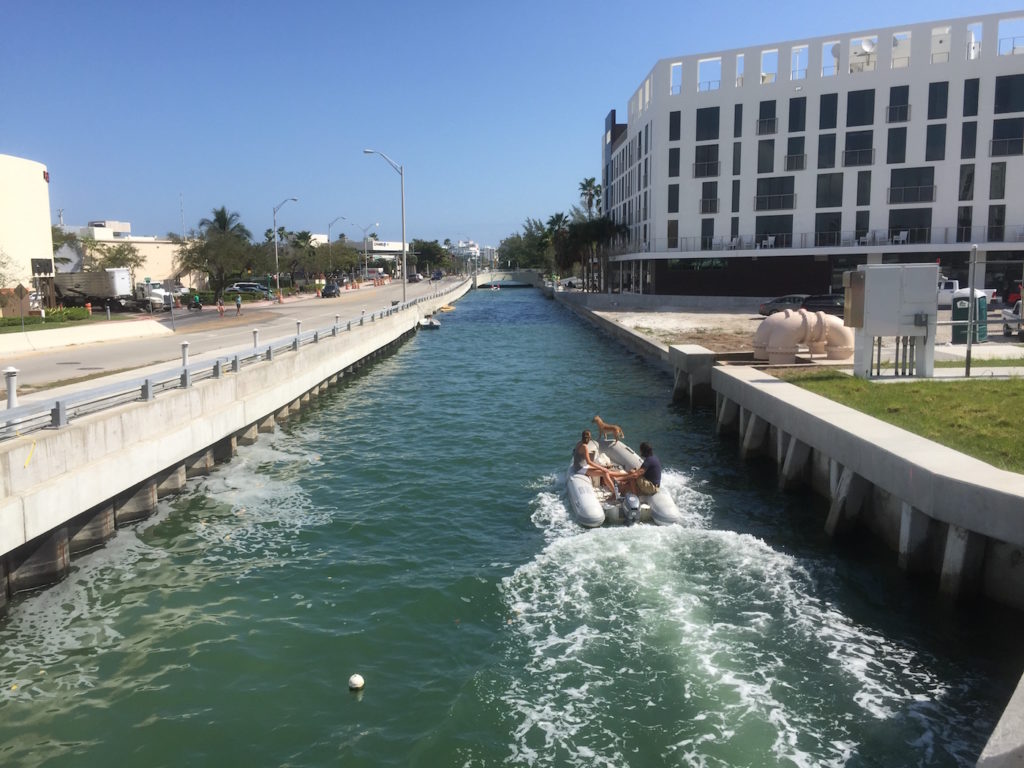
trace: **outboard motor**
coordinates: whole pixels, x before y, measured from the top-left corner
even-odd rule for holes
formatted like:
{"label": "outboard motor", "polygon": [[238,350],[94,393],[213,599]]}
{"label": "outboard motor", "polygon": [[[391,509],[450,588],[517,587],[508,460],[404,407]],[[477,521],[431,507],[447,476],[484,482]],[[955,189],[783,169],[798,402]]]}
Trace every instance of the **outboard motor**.
{"label": "outboard motor", "polygon": [[640,501],[638,496],[629,492],[623,498],[621,504],[621,512],[623,520],[626,525],[631,525],[637,522],[640,516]]}

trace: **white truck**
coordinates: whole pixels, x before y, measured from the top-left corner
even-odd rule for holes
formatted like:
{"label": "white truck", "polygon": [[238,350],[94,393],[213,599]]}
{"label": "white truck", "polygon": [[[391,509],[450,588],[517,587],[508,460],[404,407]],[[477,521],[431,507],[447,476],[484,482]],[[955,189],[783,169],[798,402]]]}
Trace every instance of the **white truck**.
{"label": "white truck", "polygon": [[58,303],[64,306],[84,306],[89,303],[96,309],[100,309],[108,305],[115,309],[124,309],[129,307],[133,299],[130,274],[128,268],[109,268],[100,270],[77,272],[56,273],[53,278],[54,294]]}
{"label": "white truck", "polygon": [[134,299],[138,308],[144,311],[155,312],[169,310],[173,307],[174,295],[160,284],[147,282],[135,284]]}
{"label": "white truck", "polygon": [[[950,308],[952,305],[953,294],[962,287],[958,281],[944,277],[940,277],[938,281],[937,290],[937,304],[939,308]],[[995,300],[995,289],[981,288],[977,288],[985,293],[988,305]]]}
{"label": "white truck", "polygon": [[1015,304],[1011,310],[1003,309],[1001,312],[1001,317],[1003,329],[1003,336],[1010,337],[1016,333],[1019,339],[1024,341],[1024,329],[1021,324],[1021,315],[1022,303],[1019,299]]}

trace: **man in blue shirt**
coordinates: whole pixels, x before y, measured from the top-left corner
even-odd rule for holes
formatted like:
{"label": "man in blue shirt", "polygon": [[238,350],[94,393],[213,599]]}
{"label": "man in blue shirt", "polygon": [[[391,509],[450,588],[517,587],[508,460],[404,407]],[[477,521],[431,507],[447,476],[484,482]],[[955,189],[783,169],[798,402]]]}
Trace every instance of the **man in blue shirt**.
{"label": "man in blue shirt", "polygon": [[641,466],[633,470],[615,475],[615,479],[619,480],[621,490],[639,495],[651,496],[658,492],[662,477],[662,466],[660,460],[654,454],[651,445],[646,442],[642,442],[639,447],[639,452],[643,460]]}

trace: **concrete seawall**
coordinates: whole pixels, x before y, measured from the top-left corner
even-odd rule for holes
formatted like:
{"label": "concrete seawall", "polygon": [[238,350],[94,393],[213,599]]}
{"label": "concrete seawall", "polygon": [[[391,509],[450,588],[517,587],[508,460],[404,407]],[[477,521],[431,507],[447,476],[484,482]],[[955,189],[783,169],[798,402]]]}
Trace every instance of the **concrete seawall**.
{"label": "concrete seawall", "polygon": [[231,459],[238,445],[254,442],[260,432],[272,431],[276,422],[289,417],[346,375],[386,353],[416,331],[419,318],[464,295],[471,287],[468,281],[455,291],[306,345],[243,369],[160,393],[154,400],[142,401],[77,418],[64,428],[35,432],[0,445],[0,611],[9,595],[57,581],[66,575],[72,554],[103,544],[117,528],[151,515],[159,497],[181,489],[188,477],[208,473],[216,463]]}

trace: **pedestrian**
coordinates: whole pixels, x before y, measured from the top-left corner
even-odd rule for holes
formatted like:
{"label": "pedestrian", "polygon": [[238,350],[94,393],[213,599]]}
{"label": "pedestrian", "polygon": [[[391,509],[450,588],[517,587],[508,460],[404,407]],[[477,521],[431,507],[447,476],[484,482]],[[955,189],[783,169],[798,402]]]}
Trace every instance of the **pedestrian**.
{"label": "pedestrian", "polygon": [[236,311],[236,315],[241,315],[241,308],[242,304],[241,293],[236,294],[235,301]]}
{"label": "pedestrian", "polygon": [[218,296],[217,302],[217,306],[218,312],[220,317],[223,318],[225,311],[224,303],[222,296]]}

